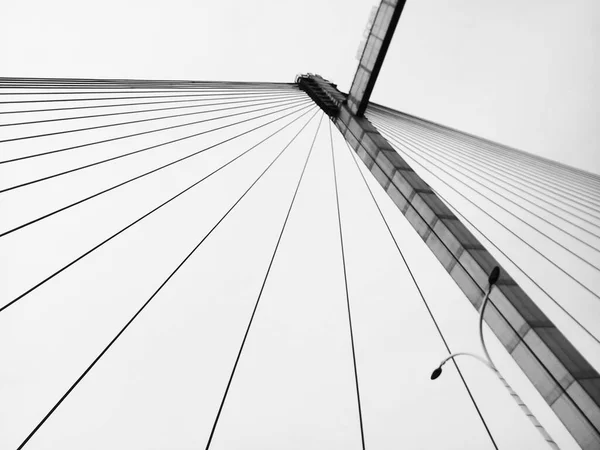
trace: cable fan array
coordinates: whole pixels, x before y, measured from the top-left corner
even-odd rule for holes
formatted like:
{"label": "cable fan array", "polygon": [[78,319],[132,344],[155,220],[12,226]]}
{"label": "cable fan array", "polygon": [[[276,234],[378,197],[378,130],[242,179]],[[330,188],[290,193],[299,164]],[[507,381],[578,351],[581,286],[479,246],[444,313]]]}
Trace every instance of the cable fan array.
{"label": "cable fan array", "polygon": [[[200,174],[186,174],[193,181],[177,185],[177,189],[151,199],[154,203],[80,251],[74,253],[33,281],[19,284],[19,291],[6,291],[0,299],[0,314],[10,314],[52,282],[56,282],[110,246],[117,245],[174,204],[180,205],[198,189],[240,167],[257,155],[265,155],[267,145],[277,145],[277,150],[213,224],[196,241],[151,294],[143,299],[124,323],[24,437],[17,448],[24,448],[117,342],[191,258],[228,219],[244,200],[279,164],[284,154],[305,136],[310,144],[303,147],[301,167],[294,167],[293,191],[285,194],[286,210],[280,213],[278,233],[249,316],[207,439],[206,450],[211,446],[271,272],[312,156],[318,134],[324,129],[324,114],[295,84],[269,83],[26,78],[0,78],[0,209],[6,200],[15,214],[0,216],[0,240],[18,239],[33,230],[45,235],[47,227],[64,217],[159,177],[175,169],[184,172],[206,155],[220,155],[215,166]],[[600,177],[495,144],[374,104],[365,115],[430,184],[440,198],[534,286],[598,344],[597,333],[583,322],[547,281],[525,267],[517,251],[486,232],[490,222],[575,284],[587,301],[600,299],[597,281],[600,268]],[[339,173],[331,123],[328,126],[339,248],[343,278],[356,405],[362,449],[368,441],[359,377],[362,362],[357,351],[347,267],[347,242],[340,203]],[[356,168],[352,175],[365,187],[364,193],[376,208],[372,210],[386,228],[413,285],[447,352],[451,347],[379,202],[354,152],[347,146],[348,158]],[[453,361],[464,389],[493,447],[499,448],[460,367]]]}

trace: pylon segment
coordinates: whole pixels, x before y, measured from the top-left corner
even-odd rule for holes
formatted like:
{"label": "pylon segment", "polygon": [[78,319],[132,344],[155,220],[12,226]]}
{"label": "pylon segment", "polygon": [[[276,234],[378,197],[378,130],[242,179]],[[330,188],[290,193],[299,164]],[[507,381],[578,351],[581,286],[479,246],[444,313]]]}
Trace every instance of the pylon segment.
{"label": "pylon segment", "polygon": [[[306,75],[298,78],[298,82],[332,119],[347,141],[476,309],[479,309],[490,271],[499,264],[496,260],[378,131],[367,118],[355,115],[335,85],[317,75]],[[600,449],[600,376],[597,372],[505,270],[501,268],[501,276],[490,296],[492,305],[484,320],[583,449]]]}
{"label": "pylon segment", "polygon": [[350,111],[357,116],[362,116],[367,108],[370,97],[398,22],[404,7],[406,0],[382,0],[373,19],[361,56],[359,63],[348,97],[347,104]]}

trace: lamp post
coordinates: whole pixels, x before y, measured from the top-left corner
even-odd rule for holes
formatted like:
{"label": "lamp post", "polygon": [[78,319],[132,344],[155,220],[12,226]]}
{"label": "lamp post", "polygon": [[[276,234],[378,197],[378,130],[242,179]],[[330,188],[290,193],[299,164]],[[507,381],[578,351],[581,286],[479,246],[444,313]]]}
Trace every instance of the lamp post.
{"label": "lamp post", "polygon": [[459,356],[469,356],[479,361],[493,371],[503,384],[511,396],[516,402],[524,413],[538,430],[550,447],[554,449],[560,449],[549,434],[530,410],[501,374],[496,367],[492,360],[485,343],[483,333],[483,324],[484,312],[489,300],[489,296],[500,275],[500,269],[496,266],[491,272],[488,278],[488,288],[483,300],[479,313],[479,337],[484,357],[472,353],[464,352],[453,353],[443,359],[435,370],[431,374],[431,380],[437,379],[442,373],[442,367],[446,362]]}

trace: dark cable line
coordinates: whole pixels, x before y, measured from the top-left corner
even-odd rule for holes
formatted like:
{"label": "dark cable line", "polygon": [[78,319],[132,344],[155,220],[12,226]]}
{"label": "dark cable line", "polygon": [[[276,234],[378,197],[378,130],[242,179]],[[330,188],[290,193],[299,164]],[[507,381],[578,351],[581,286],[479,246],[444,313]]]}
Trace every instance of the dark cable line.
{"label": "dark cable line", "polygon": [[[418,162],[415,158],[408,155],[404,152],[402,153],[416,163],[434,177],[454,191],[478,209],[485,214],[518,239],[563,273],[593,296],[600,300],[600,297],[592,290],[572,275],[534,247],[524,239],[482,208],[480,207],[466,196],[441,178],[433,172],[426,168],[423,164]],[[400,152],[396,146],[396,149]]]}
{"label": "dark cable line", "polygon": [[[410,276],[416,289],[449,355],[452,354],[450,347],[417,281],[415,276],[406,259],[374,195],[363,173],[359,166],[358,162],[349,145],[346,143],[351,156],[362,179],[386,227]],[[477,403],[455,359],[451,358],[455,367],[475,409],[494,447],[497,450],[498,447]]]}
{"label": "dark cable line", "polygon": [[[592,268],[600,272],[600,268],[576,253],[550,236],[539,229],[533,226],[484,194],[483,194],[473,187],[467,184],[449,172],[429,160],[418,152],[413,150],[408,150],[412,153],[413,152],[419,154],[419,157],[425,159],[430,164],[438,169],[483,197],[488,201],[509,214],[518,220],[549,240]],[[402,145],[407,151],[410,144],[405,144],[399,143],[396,138],[392,138],[397,144]],[[579,284],[583,286],[596,297],[600,299],[600,297],[591,290],[578,281]],[[570,234],[564,230],[558,229],[566,234]],[[493,218],[491,214],[486,212],[486,215]],[[546,219],[542,219],[544,222],[549,223]],[[402,153],[406,155],[405,151]],[[467,198],[464,194],[463,197]],[[534,215],[536,214],[529,212]],[[497,219],[494,218],[498,223]],[[590,245],[586,243],[586,245]]]}
{"label": "dark cable line", "polygon": [[[200,123],[206,122],[206,119],[201,119],[196,121],[188,122],[181,124],[172,125],[165,127],[124,135],[109,138],[97,141],[93,141],[73,146],[56,149],[24,156],[0,161],[0,164],[12,163],[17,161],[68,151],[99,144],[140,136],[193,125]],[[246,112],[246,113],[255,112],[278,107],[283,105],[283,102],[279,102],[279,105],[271,106]],[[238,107],[231,107],[209,111],[214,112],[225,110],[246,108],[248,106],[242,106]],[[292,102],[291,104],[301,104],[310,101],[305,99],[305,101]]]}
{"label": "dark cable line", "polygon": [[[453,139],[460,142],[463,146],[473,146],[473,142],[476,143],[475,147],[479,152],[483,151],[498,158],[515,161],[520,165],[529,164],[528,173],[532,173],[537,172],[541,174],[546,174],[551,177],[548,181],[554,184],[561,180],[558,176],[563,176],[566,181],[567,174],[552,171],[548,163],[552,161],[514,149],[473,136],[432,123],[413,117],[409,115],[403,114],[400,119],[415,123],[425,128],[444,136],[448,139]],[[597,180],[591,185],[586,183],[580,179],[570,177],[570,183],[566,187],[569,192],[575,190],[573,183],[577,183],[583,189],[589,189],[600,188]],[[541,167],[519,157],[519,155],[527,155],[533,158],[539,158],[543,161],[546,161],[546,166]],[[594,194],[598,195],[597,190]]]}
{"label": "dark cable line", "polygon": [[[421,129],[415,124],[402,122],[396,123],[391,119],[375,114],[373,120],[382,120],[394,127],[397,131],[407,135],[413,135],[422,139],[439,149],[448,158],[453,157],[445,152],[450,149],[456,156],[456,160],[465,161],[481,162],[488,170],[502,179],[507,178],[522,186],[544,195],[569,207],[600,220],[600,218],[589,211],[600,212],[600,205],[592,199],[576,195],[576,193],[562,190],[559,186],[545,184],[543,179],[534,177],[530,174],[521,173],[521,166],[504,164],[497,159],[489,161],[491,158],[481,154],[474,147],[470,149],[467,145],[461,145],[449,139],[441,138],[431,131],[426,129]],[[568,212],[578,218],[573,212]],[[529,195],[535,196],[526,190]],[[580,218],[585,221],[588,219]],[[558,198],[550,194],[558,196]]]}
{"label": "dark cable line", "polygon": [[66,82],[84,82],[105,83],[148,84],[156,85],[165,84],[187,85],[188,84],[192,86],[221,84],[226,85],[288,85],[292,83],[261,81],[257,82],[253,81],[211,80],[195,80],[151,79],[136,79],[114,78],[76,78],[54,77],[0,77],[0,82],[22,82],[26,83],[45,82],[55,82],[59,83]]}
{"label": "dark cable line", "polygon": [[[473,136],[463,136],[464,133],[449,130],[437,124],[430,124],[425,121],[415,120],[409,116],[400,119],[431,131],[460,146],[473,148],[480,153],[484,153],[497,160],[507,161],[515,167],[525,167],[528,175],[536,174],[537,178],[545,180],[552,185],[560,185],[569,193],[578,193],[583,196],[589,196],[598,202],[600,193],[594,189],[599,183],[593,184],[579,184],[580,180],[564,174],[553,172],[549,166],[540,166],[519,158],[513,154],[520,151],[503,147],[498,144],[491,144],[484,139]],[[577,189],[578,187],[586,192]]]}
{"label": "dark cable line", "polygon": [[[241,97],[230,97],[238,100],[231,101],[211,103],[159,108],[154,108],[137,110],[123,111],[109,113],[79,116],[75,116],[60,118],[45,119],[30,121],[15,123],[8,123],[0,124],[0,127],[5,127],[26,125],[82,119],[99,118],[131,114],[135,114],[171,110],[195,108],[227,104],[245,103],[257,101],[254,97],[247,100],[239,100],[239,98],[243,99],[248,97],[243,96]],[[302,96],[298,94],[286,93],[284,94],[271,95],[266,97],[259,97],[259,99],[278,99],[297,98]],[[203,100],[189,100],[195,103]],[[218,101],[223,99],[214,99]]]}
{"label": "dark cable line", "polygon": [[475,138],[468,141],[463,140],[448,131],[423,123],[409,119],[398,119],[403,122],[417,128],[421,127],[425,131],[434,135],[439,139],[450,144],[455,148],[460,148],[469,149],[482,157],[489,158],[498,164],[501,164],[509,170],[519,170],[524,176],[543,184],[543,188],[551,190],[557,189],[561,192],[571,195],[584,201],[596,202],[600,201],[599,193],[590,192],[591,186],[585,187],[578,185],[584,191],[578,190],[574,180],[563,179],[559,175],[550,173],[547,168],[538,168],[530,166],[525,162],[515,158],[507,153],[495,152],[486,147],[485,139],[483,142],[474,142]]}
{"label": "dark cable line", "polygon": [[[171,84],[157,83],[133,84],[76,83],[17,83],[5,82],[0,80],[0,90],[39,90],[46,89],[43,93],[54,93],[53,91],[63,90],[67,92],[58,92],[69,94],[71,90],[82,89],[94,89],[100,91],[107,89],[138,91],[142,89],[155,90],[163,89],[171,91],[175,91],[187,89],[192,90],[222,89],[224,88],[232,90],[237,89],[239,90],[251,88],[264,90],[269,89],[293,87],[295,83],[260,83],[230,84],[214,82],[199,84]],[[2,93],[5,95],[12,95],[14,92]]]}
{"label": "dark cable line", "polygon": [[10,85],[0,83],[0,91],[10,91],[8,92],[0,92],[0,95],[7,95],[24,94],[24,91],[36,91],[31,94],[54,95],[70,95],[87,94],[91,92],[101,94],[105,93],[130,92],[188,92],[225,89],[232,90],[245,90],[249,89],[264,90],[284,89],[294,87],[290,85],[264,85],[256,84],[249,86],[231,86],[215,84],[193,87],[195,86],[180,86],[152,85],[126,86],[91,84],[69,85],[18,85],[14,84]]}
{"label": "dark cable line", "polygon": [[[108,94],[137,93],[186,93],[204,91],[225,90],[216,86],[212,87],[187,90],[181,90],[177,89],[169,90],[147,90],[143,91],[126,89],[113,91],[102,91],[103,87],[95,86],[90,89],[97,89],[93,91],[79,91],[73,92],[69,91],[63,92],[0,92],[0,95],[8,95],[12,96],[19,95],[80,95],[97,94],[101,95]],[[263,90],[268,91],[294,89],[294,87],[289,85],[263,88],[257,85],[253,85],[250,89],[255,90]],[[246,87],[234,88],[229,87],[228,90],[250,90]],[[31,87],[22,89],[32,89]]]}
{"label": "dark cable line", "polygon": [[297,89],[297,84],[266,85],[253,84],[242,86],[234,86],[214,84],[195,87],[170,88],[169,86],[145,86],[126,88],[113,88],[115,91],[106,91],[107,86],[92,85],[88,86],[79,86],[75,89],[89,89],[85,91],[76,91],[72,88],[62,87],[50,87],[49,91],[42,87],[31,86],[15,87],[0,86],[1,95],[11,96],[20,95],[45,95],[56,96],[85,95],[92,94],[96,95],[117,94],[122,93],[126,94],[167,93],[184,93],[230,91],[261,91],[265,92],[270,91],[280,91]]}
{"label": "dark cable line", "polygon": [[[491,163],[483,157],[475,150],[469,150],[469,146],[465,145],[461,146],[448,139],[441,138],[434,133],[427,129],[421,129],[417,125],[400,121],[400,125],[405,126],[404,132],[408,135],[416,135],[423,139],[428,140],[429,143],[439,149],[451,150],[456,154],[461,155],[457,158],[461,161],[466,161],[460,157],[463,156],[468,160],[475,160],[483,163],[484,167],[488,167],[490,171],[497,175],[514,180],[521,185],[541,194],[544,194],[553,200],[558,201],[567,206],[597,219],[600,219],[589,211],[590,210],[600,213],[600,209],[596,209],[594,206],[600,206],[591,199],[581,199],[592,204],[590,205],[578,200],[576,195],[569,191],[570,196],[566,195],[560,189],[554,190],[555,186],[550,186],[546,184],[541,185],[535,182],[540,179],[534,179],[530,176],[520,176],[514,172],[518,170],[519,166],[514,166],[508,167],[497,160]],[[384,117],[375,112],[375,120],[383,120],[387,123],[394,126],[397,131],[401,131],[399,124],[394,122],[390,119]],[[597,227],[598,225],[569,211],[567,212],[578,218]],[[585,210],[565,201],[575,203],[589,210]],[[560,197],[564,200],[548,195],[549,192]],[[526,193],[537,198],[540,198],[528,192]],[[552,205],[554,204],[545,200],[541,200]],[[500,172],[504,168],[509,169]]]}
{"label": "dark cable line", "polygon": [[[567,310],[548,292],[530,276],[509,256],[501,249],[482,231],[475,225],[463,214],[439,193],[439,192],[432,188],[432,189],[442,201],[464,220],[468,223],[495,248],[511,263],[537,287],[540,291],[544,293],[549,300],[553,303],[562,311],[595,341],[600,345],[600,340]],[[431,174],[432,172],[424,167],[423,164],[417,163]]]}
{"label": "dark cable line", "polygon": [[308,153],[293,196],[275,246],[265,275],[260,289],[251,315],[234,364],[231,372],[216,416],[206,445],[206,450],[209,450],[223,407],[225,402],[243,350],[260,301],[274,261],[287,224],[304,175],[309,160],[313,149],[314,145],[324,114],[322,114]]}
{"label": "dark cable line", "polygon": [[[216,143],[173,161],[164,164],[156,168],[135,176],[89,196],[62,207],[17,226],[0,233],[0,238],[34,224],[80,204],[135,181],[157,172],[163,169],[193,157],[203,152],[216,147],[257,130],[297,112],[310,107],[310,104],[292,112],[239,134]],[[268,115],[278,112],[284,111],[280,110],[272,113],[262,115],[256,118],[262,118]]]}
{"label": "dark cable line", "polygon": [[[506,317],[504,313],[495,304],[490,298],[489,303],[503,320],[520,342],[534,358],[540,366],[546,371],[546,375],[559,387],[565,396],[582,415],[590,427],[598,433],[600,433],[600,431],[596,426],[584,413],[579,405],[575,402],[571,396],[536,353],[532,349],[528,342],[522,338],[518,331],[514,326]],[[449,248],[445,242],[438,234],[428,221],[414,206],[402,191],[398,191],[405,201],[408,207],[412,209],[415,213],[431,232],[436,237],[446,250],[453,258],[456,264],[461,267],[464,272],[471,280],[476,288],[484,295],[484,291],[473,276],[460,260],[453,255],[453,251]],[[390,177],[384,172],[381,173],[391,182]]]}
{"label": "dark cable line", "polygon": [[[558,205],[560,203],[568,207],[582,212],[596,219],[600,219],[592,213],[568,204],[554,197],[549,197],[552,201],[547,200],[540,196],[531,193],[525,190],[522,185],[517,185],[505,180],[507,174],[497,174],[493,171],[488,171],[478,168],[475,164],[461,158],[452,159],[444,154],[444,148],[439,147],[435,144],[428,143],[432,145],[426,148],[426,153],[432,155],[437,155],[436,160],[442,163],[451,164],[471,174],[473,174],[506,191],[518,198],[541,209],[551,215],[592,236],[600,239],[599,235],[553,211],[536,203],[536,200],[543,202],[567,214],[596,228],[600,228],[598,224]],[[424,143],[401,130],[396,129],[395,133],[396,138],[412,141],[415,145]],[[517,190],[516,192],[497,182],[504,183]],[[482,181],[474,181],[482,186],[487,187]],[[454,166],[453,168],[456,172],[466,175]],[[531,196],[535,201],[522,195]],[[591,210],[596,210],[592,207],[587,208]],[[594,247],[595,251],[600,249]],[[520,208],[525,208],[521,204]],[[519,193],[521,189],[523,194]]]}
{"label": "dark cable line", "polygon": [[[255,180],[250,186],[227,211],[203,238],[196,245],[144,303],[98,355],[77,379],[29,434],[16,450],[21,450],[62,403],[100,360],[127,329],[179,270],[191,257],[213,232],[225,219],[266,173],[280,157],[290,144],[288,144],[272,161],[267,167]],[[311,117],[307,123],[313,118]]]}
{"label": "dark cable line", "polygon": [[[416,122],[428,128],[439,131],[441,133],[454,138],[463,142],[476,142],[486,148],[488,152],[498,154],[504,156],[511,156],[518,160],[526,162],[533,167],[543,168],[550,173],[560,174],[560,176],[571,176],[573,180],[577,180],[585,184],[586,180],[592,182],[591,186],[599,188],[600,176],[557,162],[553,160],[529,153],[510,147],[476,136],[460,131],[404,113],[395,112],[390,114],[410,121]],[[535,165],[538,162],[544,166]],[[387,109],[377,106],[381,110]]]}
{"label": "dark cable line", "polygon": [[[210,96],[212,101],[212,97],[226,98],[267,98],[281,96],[285,90],[280,93],[270,93],[267,95],[259,93],[244,94],[240,95],[236,94],[226,94],[178,96],[172,98],[183,97],[190,97],[192,98],[181,100],[169,100],[149,102],[125,103],[102,105],[80,106],[74,107],[54,108],[25,110],[0,111],[0,114],[19,114],[28,113],[51,112],[73,110],[95,109],[104,108],[114,108],[126,106],[152,105],[155,104],[178,103],[184,103],[202,101]],[[155,98],[171,98],[169,95]],[[136,99],[136,97],[131,97],[131,99]],[[294,91],[290,91],[290,95]]]}
{"label": "dark cable line", "polygon": [[[547,295],[549,299],[573,320],[590,336],[597,342],[600,343],[600,341],[582,324],[544,289],[528,275],[507,255],[501,250],[482,232],[474,225],[462,214],[459,214],[466,220],[483,236],[493,245],[512,263],[534,283],[540,290]],[[504,228],[557,268],[597,298],[600,298],[592,290],[588,288],[558,265],[511,230],[490,215],[486,213],[489,217],[493,219]],[[466,196],[436,175],[422,164],[411,157],[412,160],[429,173],[461,196],[475,206],[481,211],[485,213],[485,211],[470,200]],[[442,198],[448,205],[450,207],[457,212],[459,211],[439,195],[436,190],[436,194]]]}
{"label": "dark cable line", "polygon": [[362,449],[365,450],[364,424],[363,423],[359,384],[356,355],[353,327],[349,294],[346,263],[344,243],[340,207],[336,165],[334,152],[331,125],[329,121],[329,130],[331,151],[333,174],[335,193],[339,235],[340,241],[340,247],[342,263],[347,311],[351,345],[355,386],[358,410],[361,437]]}
{"label": "dark cable line", "polygon": [[[557,225],[515,201],[498,191],[494,191],[484,183],[468,175],[464,172],[454,167],[452,168],[459,174],[490,191],[512,204],[527,212],[547,224],[593,250],[600,253],[600,249],[578,237],[572,233]],[[600,239],[600,236],[573,222],[524,197],[519,194],[509,190],[495,182],[490,178],[486,178],[487,182],[509,192],[516,197],[535,206],[592,236]],[[425,158],[424,153],[418,147],[419,142],[411,138],[393,131],[388,125],[381,124],[382,128],[399,142],[401,142],[406,146],[410,145],[420,157]],[[437,152],[428,150],[427,155],[441,163],[448,163],[457,164],[451,161],[444,161],[436,156]],[[479,191],[470,186],[476,192],[482,195]],[[426,159],[430,163],[437,167],[434,163]],[[467,169],[464,169],[470,173],[475,173]],[[412,143],[411,145],[407,141]],[[464,167],[459,165],[463,169]]]}
{"label": "dark cable line", "polygon": [[220,88],[225,87],[229,89],[243,89],[249,87],[265,89],[268,88],[289,86],[289,83],[276,83],[271,85],[263,83],[254,83],[243,85],[229,85],[217,82],[198,84],[178,84],[170,83],[166,84],[162,83],[147,83],[143,84],[121,83],[112,83],[114,84],[84,82],[78,83],[22,83],[8,82],[0,80],[0,90],[21,90],[26,89],[30,90],[39,89],[39,90],[46,89],[49,93],[60,90],[67,91],[79,89],[91,89],[102,90],[106,89],[125,90],[137,90],[146,89],[151,90],[166,89],[175,91],[185,89],[201,90],[209,88]]}
{"label": "dark cable line", "polygon": [[[45,278],[0,308],[0,313],[43,285],[75,264],[116,237],[123,233],[155,212],[201,183],[205,180],[258,146],[309,112],[309,110],[277,131],[253,146],[248,150],[242,153],[214,171],[189,186],[151,210],[145,214],[121,229],[90,249],[83,253],[73,260]],[[231,137],[229,140],[236,139]]]}
{"label": "dark cable line", "polygon": [[[541,286],[534,280],[517,264],[503,251],[484,233],[470,221],[437,191],[432,188],[433,191],[451,208],[465,220],[506,258],[540,290],[559,308],[595,341],[600,345],[600,340],[568,311],[553,297]],[[422,164],[418,162],[418,164],[430,173],[433,173]]]}
{"label": "dark cable line", "polygon": [[[441,136],[431,130],[424,128],[423,129],[414,123],[401,121],[398,123],[393,122],[392,119],[387,119],[391,123],[395,123],[396,127],[400,125],[405,128],[407,133],[417,134],[430,141],[438,144],[438,148],[443,148],[452,150],[456,154],[462,156],[468,160],[476,160],[481,162],[497,174],[508,177],[529,187],[537,192],[546,194],[549,192],[560,197],[565,204],[565,200],[593,210],[600,213],[600,210],[591,207],[590,204],[596,207],[600,207],[598,200],[583,196],[579,196],[571,190],[563,190],[556,182],[552,183],[546,182],[544,178],[534,178],[529,174],[514,173],[522,170],[520,165],[512,163],[504,162],[497,155],[491,164],[490,161],[491,158],[481,154],[480,149],[472,145],[460,145],[454,140]],[[580,209],[573,205],[568,205],[573,208],[589,214],[588,211]],[[376,117],[386,120],[384,117],[377,114]],[[557,200],[555,197],[550,197]]]}
{"label": "dark cable line", "polygon": [[[45,181],[86,169],[141,153],[154,149],[185,140],[207,134],[244,123],[261,118],[296,107],[296,104],[270,113],[253,117],[229,124],[206,130],[168,141],[139,149],[102,160],[76,167],[65,171],[59,172],[46,176],[15,185],[6,188],[0,189],[0,194]],[[218,117],[217,119],[228,118],[233,115]],[[206,122],[210,121],[216,119],[207,119]]]}
{"label": "dark cable line", "polygon": [[[482,231],[444,197],[441,193],[430,186],[432,190],[443,202],[472,227],[482,236],[508,260],[512,264],[538,288],[553,303],[561,310],[595,341],[600,345],[600,340],[587,328],[559,303],[556,299],[528,274],[511,258]],[[425,168],[421,163],[417,163],[422,167]],[[432,171],[426,169],[429,173]]]}
{"label": "dark cable line", "polygon": [[293,84],[288,82],[253,81],[201,80],[158,80],[142,79],[138,80],[130,79],[107,79],[63,78],[35,78],[13,77],[4,77],[0,79],[0,85],[12,86],[21,85],[28,87],[40,85],[41,86],[51,85],[58,86],[76,86],[87,85],[107,87],[116,85],[121,86],[127,86],[131,88],[143,88],[148,86],[152,87],[159,86],[165,88],[196,87],[222,85],[235,87],[252,86],[283,86]]}
{"label": "dark cable line", "polygon": [[188,81],[178,82],[167,80],[146,80],[142,81],[122,80],[113,80],[109,82],[101,80],[62,80],[58,81],[44,80],[4,80],[0,79],[0,87],[7,89],[43,89],[47,87],[54,89],[79,89],[88,87],[99,89],[111,88],[116,89],[200,89],[213,87],[226,87],[230,89],[239,89],[248,87],[259,88],[288,87],[294,86],[294,83],[271,82],[242,82],[220,81]]}
{"label": "dark cable line", "polygon": [[430,188],[454,213],[456,215],[466,222],[483,237],[515,267],[526,277],[550,300],[564,313],[582,329],[589,336],[597,343],[600,344],[600,339],[598,338],[566,309],[547,291],[529,275],[511,258],[482,231],[444,197],[436,190],[430,187]]}
{"label": "dark cable line", "polygon": [[[237,106],[204,111],[193,112],[187,113],[156,117],[135,120],[87,127],[80,128],[33,135],[27,135],[14,138],[0,140],[0,144],[5,143],[59,135],[114,127],[119,126],[127,125],[150,122],[159,120],[184,117],[231,109],[237,109],[247,107],[247,105],[243,105],[241,106]],[[280,103],[280,100],[270,101],[255,104],[257,105],[263,105],[275,103]],[[298,96],[298,98],[302,98],[304,96]]]}
{"label": "dark cable line", "polygon": [[189,88],[197,88],[215,86],[241,87],[252,86],[258,86],[263,87],[292,85],[292,82],[252,81],[210,80],[156,80],[104,79],[22,79],[14,79],[0,79],[0,84],[11,86],[22,85],[26,87],[38,86],[54,85],[58,87],[63,86],[73,86],[75,87],[85,85],[105,87],[118,86],[121,88],[139,89],[144,88],[168,88],[172,89]]}
{"label": "dark cable line", "polygon": [[[2,95],[14,95],[23,94],[27,92],[34,94],[68,95],[93,94],[103,94],[107,93],[111,94],[114,92],[107,92],[106,89],[114,89],[116,93],[123,92],[194,92],[227,90],[228,91],[249,91],[247,90],[267,91],[293,89],[297,88],[296,83],[278,83],[272,84],[250,83],[243,85],[229,85],[221,83],[215,83],[193,86],[186,86],[174,87],[163,85],[154,85],[126,87],[119,87],[95,84],[82,85],[68,87],[52,86],[45,86],[25,85],[21,86],[15,85],[10,86],[4,85],[0,82],[0,91],[17,91],[15,92],[2,92]],[[74,90],[88,89],[88,91],[83,92]]]}
{"label": "dark cable line", "polygon": [[[7,104],[18,104],[41,103],[74,102],[89,102],[113,100],[126,100],[149,99],[180,98],[187,97],[198,98],[203,97],[230,96],[239,95],[240,93],[233,90],[228,91],[226,90],[223,92],[209,91],[213,93],[195,94],[186,94],[154,96],[142,96],[136,95],[124,97],[102,97],[98,98],[94,97],[90,98],[54,99],[27,100],[13,101],[0,101],[0,105]],[[281,89],[279,90],[267,91],[266,94],[275,94],[283,92],[298,92],[298,89]],[[256,90],[241,91],[244,94],[264,95],[264,91]],[[18,113],[21,111],[10,111],[8,113]],[[131,94],[135,94],[135,92],[131,92]]]}

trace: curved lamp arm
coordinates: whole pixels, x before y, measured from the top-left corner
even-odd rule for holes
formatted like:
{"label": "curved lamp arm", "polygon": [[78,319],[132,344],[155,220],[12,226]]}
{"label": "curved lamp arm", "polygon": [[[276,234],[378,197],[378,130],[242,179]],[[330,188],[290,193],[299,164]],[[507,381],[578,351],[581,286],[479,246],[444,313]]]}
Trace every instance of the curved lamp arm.
{"label": "curved lamp arm", "polygon": [[489,364],[495,370],[495,366],[493,362],[485,344],[483,332],[483,321],[485,309],[489,301],[489,297],[494,286],[498,280],[500,275],[500,270],[498,266],[495,266],[491,272],[488,278],[488,289],[482,303],[479,313],[479,334],[481,346],[485,356]]}
{"label": "curved lamp arm", "polygon": [[468,356],[472,357],[476,359],[485,365],[493,371],[497,373],[497,369],[491,363],[487,361],[483,358],[475,354],[467,352],[458,352],[450,355],[442,360],[439,365],[440,368],[447,362],[451,359],[452,359],[459,356]]}
{"label": "curved lamp arm", "polygon": [[479,313],[479,337],[485,359],[473,353],[463,352],[454,353],[442,360],[437,369],[435,369],[431,375],[432,380],[438,378],[442,372],[442,366],[448,361],[458,356],[469,356],[475,358],[493,371],[504,385],[507,390],[524,413],[538,430],[549,446],[554,449],[559,450],[558,446],[549,434],[505,379],[495,366],[485,344],[483,333],[483,321],[485,309],[489,301],[489,297],[493,287],[498,280],[500,272],[498,267],[496,266],[489,275],[488,282],[489,286],[482,303]]}
{"label": "curved lamp arm", "polygon": [[489,301],[489,296],[494,285],[490,284],[487,292],[485,296],[480,309],[479,320],[479,336],[482,349],[487,361],[487,364],[492,367],[493,370],[496,370],[495,366],[487,349],[484,339],[483,330],[483,326],[484,312],[487,305]]}

